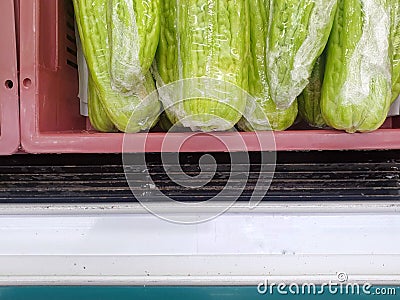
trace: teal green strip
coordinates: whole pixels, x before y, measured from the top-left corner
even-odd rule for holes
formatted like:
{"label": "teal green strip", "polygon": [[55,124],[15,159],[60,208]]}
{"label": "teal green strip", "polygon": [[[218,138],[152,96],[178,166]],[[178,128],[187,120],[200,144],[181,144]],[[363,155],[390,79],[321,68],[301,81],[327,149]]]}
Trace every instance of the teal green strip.
{"label": "teal green strip", "polygon": [[[39,287],[0,287],[0,300],[80,300],[129,300],[146,299],[178,300],[223,299],[239,300],[260,299],[285,299],[289,298],[296,299],[379,299],[385,298],[390,299],[400,299],[400,287],[372,287],[370,296],[361,292],[359,295],[333,294],[326,288],[323,293],[318,295],[310,294],[291,295],[287,288],[288,295],[280,294],[275,288],[273,294],[267,293],[263,295],[258,292],[256,287],[135,287],[81,286],[77,287],[51,286],[41,286]],[[392,293],[395,291],[395,295],[373,295],[377,290]]]}

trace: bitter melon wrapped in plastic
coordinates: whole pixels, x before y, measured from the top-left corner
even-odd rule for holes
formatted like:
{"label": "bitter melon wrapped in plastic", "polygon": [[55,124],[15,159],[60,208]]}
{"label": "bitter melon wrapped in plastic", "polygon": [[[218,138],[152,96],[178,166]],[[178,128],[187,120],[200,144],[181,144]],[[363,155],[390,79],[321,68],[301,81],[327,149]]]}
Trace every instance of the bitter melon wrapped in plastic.
{"label": "bitter melon wrapped in plastic", "polygon": [[400,93],[400,0],[391,0],[392,18],[392,35],[393,57],[393,66],[392,89],[393,94],[392,97],[392,102],[396,100]]}
{"label": "bitter melon wrapped in plastic", "polygon": [[137,84],[143,81],[152,64],[158,44],[160,31],[160,0],[109,0],[109,8],[107,16],[109,31],[111,60],[110,67],[112,82],[114,88],[123,92],[128,92],[134,90]]}
{"label": "bitter melon wrapped in plastic", "polygon": [[114,124],[118,130],[126,132],[137,132],[151,128],[156,123],[161,106],[155,88],[154,82],[150,72],[146,72],[144,81],[138,84],[133,94],[127,95],[123,95],[112,88],[110,72],[110,52],[107,21],[105,17],[108,9],[108,0],[73,0],[78,28],[82,42],[83,51],[101,104],[109,118]]}
{"label": "bitter melon wrapped in plastic", "polygon": [[337,0],[270,0],[271,6],[269,22],[269,30],[267,42],[267,64],[268,76],[271,92],[271,96],[277,107],[281,109],[288,108],[302,92],[307,85],[317,58],[321,55],[327,43],[332,26],[337,6]]}
{"label": "bitter melon wrapped in plastic", "polygon": [[326,127],[326,123],[322,115],[321,108],[321,102],[322,88],[324,77],[325,71],[326,57],[326,53],[324,52],[317,61],[315,65],[308,85],[300,96],[298,97],[299,113],[303,120],[307,122],[311,126],[315,127],[320,128]]}
{"label": "bitter melon wrapped in plastic", "polygon": [[[199,0],[193,1],[179,0],[161,1],[162,10],[161,35],[154,68],[154,72],[159,88],[159,93],[169,118],[173,124],[178,123],[193,130],[208,131],[219,131],[231,129],[240,119],[245,108],[247,99],[245,91],[248,87],[249,23],[248,0]],[[172,88],[166,90],[161,87],[180,81],[180,87],[176,89]]]}
{"label": "bitter melon wrapped in plastic", "polygon": [[94,129],[101,132],[115,132],[117,131],[114,125],[108,116],[100,101],[94,82],[89,74],[88,83],[88,109],[90,122]]}
{"label": "bitter melon wrapped in plastic", "polygon": [[323,87],[321,107],[324,118],[329,126],[352,133],[357,132],[366,132],[378,129],[384,122],[388,113],[392,97],[392,65],[392,55],[390,41],[390,10],[386,0],[340,0],[338,10],[328,46],[328,53],[325,76]]}
{"label": "bitter melon wrapped in plastic", "polygon": [[251,16],[250,14],[251,48],[249,70],[249,94],[255,98],[248,102],[245,115],[238,124],[239,128],[246,131],[261,130],[284,130],[290,127],[294,122],[297,116],[298,110],[296,101],[287,109],[283,110],[279,110],[271,98],[267,79],[266,52],[266,42],[268,30],[269,4],[269,0],[249,0]]}

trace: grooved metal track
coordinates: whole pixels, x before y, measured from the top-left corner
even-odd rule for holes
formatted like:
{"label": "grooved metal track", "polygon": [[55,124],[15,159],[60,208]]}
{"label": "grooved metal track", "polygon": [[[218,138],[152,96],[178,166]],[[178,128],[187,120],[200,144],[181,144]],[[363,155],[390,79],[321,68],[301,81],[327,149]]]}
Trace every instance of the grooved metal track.
{"label": "grooved metal track", "polygon": [[[380,151],[378,152],[306,152],[279,153],[273,181],[264,201],[302,201],[375,200],[400,200],[400,151]],[[0,157],[0,203],[61,203],[78,202],[82,203],[99,202],[129,202],[136,201],[131,192],[125,178],[121,155],[18,155],[10,157]],[[203,166],[202,176],[211,176],[212,180],[202,188],[184,188],[174,183],[167,175],[158,154],[146,154],[147,166],[131,165],[127,170],[138,180],[135,189],[146,194],[148,187],[144,171],[146,167],[157,188],[167,195],[179,201],[205,201],[216,195],[226,186],[228,177],[233,175],[230,189],[241,189],[242,181],[240,176],[235,180],[235,174],[231,174],[230,154],[211,154],[218,163],[215,174]],[[260,174],[260,154],[250,153],[251,167],[246,185],[239,200],[248,201]],[[199,160],[202,154],[180,154],[180,166],[188,176],[195,176],[200,174]],[[240,165],[235,165],[236,172],[241,170]],[[180,168],[172,166],[174,172]],[[265,178],[272,174],[262,174]],[[243,164],[243,171],[247,167]]]}

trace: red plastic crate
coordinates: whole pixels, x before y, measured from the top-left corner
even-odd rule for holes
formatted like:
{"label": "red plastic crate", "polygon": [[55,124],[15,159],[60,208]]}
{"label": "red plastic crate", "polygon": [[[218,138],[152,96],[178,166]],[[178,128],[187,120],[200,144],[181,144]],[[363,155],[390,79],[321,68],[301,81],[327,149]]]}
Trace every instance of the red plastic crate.
{"label": "red plastic crate", "polygon": [[16,27],[14,5],[14,0],[0,0],[0,10],[1,14],[0,21],[0,27],[2,30],[2,40],[0,44],[0,155],[7,155],[16,152],[19,147],[20,142],[19,125],[18,81],[17,62]]}
{"label": "red plastic crate", "polygon": [[[122,148],[123,134],[104,134],[91,131],[86,118],[79,115],[78,80],[75,55],[76,51],[72,0],[23,0],[20,7],[21,45],[21,116],[22,146],[25,151],[33,153],[110,153],[121,152]],[[278,150],[310,150],[365,149],[400,149],[400,118],[387,121],[385,128],[369,134],[349,134],[332,130],[292,130],[275,133],[276,146]],[[198,134],[180,147],[181,152],[201,152],[228,151],[226,147],[216,137],[205,134]],[[162,148],[165,133],[152,133],[147,136],[146,147],[142,146],[146,138],[146,134],[136,134],[131,150],[142,152],[177,151],[172,147]],[[257,151],[261,148],[254,133],[240,133],[249,151]],[[176,133],[169,136],[169,145],[177,143],[188,135]],[[231,145],[229,151],[241,151],[244,147],[239,143],[235,145]],[[232,133],[219,133],[218,137],[229,139]]]}

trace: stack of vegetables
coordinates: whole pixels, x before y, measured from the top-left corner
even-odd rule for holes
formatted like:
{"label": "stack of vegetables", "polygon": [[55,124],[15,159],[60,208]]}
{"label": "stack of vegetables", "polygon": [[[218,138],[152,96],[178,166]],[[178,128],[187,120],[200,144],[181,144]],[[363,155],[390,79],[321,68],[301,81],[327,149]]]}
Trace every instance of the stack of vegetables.
{"label": "stack of vegetables", "polygon": [[352,133],[374,131],[384,123],[392,103],[400,93],[400,1],[393,0],[190,0],[73,0],[79,32],[90,75],[89,82],[89,116],[93,126],[101,132],[137,132],[150,129],[157,123],[162,111],[161,126],[167,129],[173,125],[198,131],[220,131],[229,130],[236,126],[243,131],[266,130],[284,130],[292,126],[299,115],[310,125],[316,127],[330,127]]}

